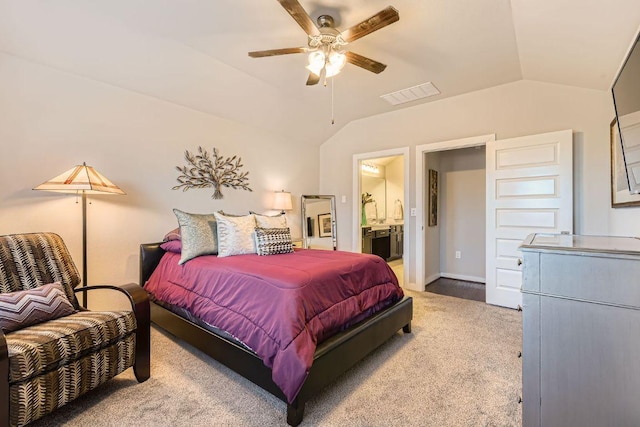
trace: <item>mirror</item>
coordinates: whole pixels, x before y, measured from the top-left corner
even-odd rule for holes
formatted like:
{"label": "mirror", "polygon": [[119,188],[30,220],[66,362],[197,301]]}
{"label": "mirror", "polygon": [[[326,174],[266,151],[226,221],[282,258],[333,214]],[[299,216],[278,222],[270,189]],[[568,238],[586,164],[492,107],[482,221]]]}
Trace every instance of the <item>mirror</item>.
{"label": "mirror", "polygon": [[625,61],[612,87],[612,91],[621,146],[622,157],[624,161],[626,174],[626,186],[631,193],[640,195],[640,34]]}
{"label": "mirror", "polygon": [[302,231],[303,237],[303,248],[314,249],[337,250],[336,222],[335,205],[335,196],[331,195],[302,195],[301,200]]}

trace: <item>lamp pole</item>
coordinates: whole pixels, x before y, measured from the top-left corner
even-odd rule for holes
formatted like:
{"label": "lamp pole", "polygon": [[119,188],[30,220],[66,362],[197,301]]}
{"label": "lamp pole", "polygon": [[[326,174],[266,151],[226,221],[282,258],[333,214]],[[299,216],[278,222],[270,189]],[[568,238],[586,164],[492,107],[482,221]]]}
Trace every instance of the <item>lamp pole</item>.
{"label": "lamp pole", "polygon": [[[87,197],[86,192],[82,189],[82,261],[83,265],[82,272],[82,286],[83,288],[88,286],[87,279],[87,273],[88,269],[87,264],[87,222],[86,218],[87,202]],[[82,295],[82,304],[86,309],[88,302],[87,294],[86,290],[83,290]]]}

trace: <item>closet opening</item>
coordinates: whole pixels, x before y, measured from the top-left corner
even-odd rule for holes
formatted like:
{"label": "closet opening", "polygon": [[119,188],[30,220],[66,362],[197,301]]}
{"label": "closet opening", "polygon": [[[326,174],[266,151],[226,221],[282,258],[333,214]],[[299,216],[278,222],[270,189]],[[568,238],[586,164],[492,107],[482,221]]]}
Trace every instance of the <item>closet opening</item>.
{"label": "closet opening", "polygon": [[418,145],[416,151],[416,285],[420,290],[448,292],[457,296],[467,296],[471,299],[486,301],[486,193],[486,144],[495,141],[495,135],[491,134],[461,139]]}
{"label": "closet opening", "polygon": [[484,302],[486,298],[485,284],[486,280],[485,268],[486,260],[486,163],[484,146],[475,146],[428,153],[425,156],[424,181],[427,185],[425,211],[428,217],[425,226],[426,268],[427,278],[425,291]]}

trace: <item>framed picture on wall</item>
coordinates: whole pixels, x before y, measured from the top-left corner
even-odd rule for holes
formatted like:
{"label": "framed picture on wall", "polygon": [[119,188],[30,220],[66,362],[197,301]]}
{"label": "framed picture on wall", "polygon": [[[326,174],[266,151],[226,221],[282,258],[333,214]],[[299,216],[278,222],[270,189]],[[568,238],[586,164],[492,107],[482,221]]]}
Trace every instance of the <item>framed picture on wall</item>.
{"label": "framed picture on wall", "polygon": [[318,217],[319,237],[332,237],[332,230],[331,213],[327,213],[325,214],[319,214]]}
{"label": "framed picture on wall", "polygon": [[437,210],[438,204],[438,172],[430,168],[428,172],[429,176],[429,180],[428,209],[428,226],[432,227],[437,225],[438,214]]}
{"label": "framed picture on wall", "polygon": [[617,127],[617,121],[615,118],[610,125],[611,162],[611,204],[613,208],[637,206],[640,206],[640,195],[636,194],[632,194],[629,190],[625,168],[624,159],[622,153],[622,146],[619,133]]}

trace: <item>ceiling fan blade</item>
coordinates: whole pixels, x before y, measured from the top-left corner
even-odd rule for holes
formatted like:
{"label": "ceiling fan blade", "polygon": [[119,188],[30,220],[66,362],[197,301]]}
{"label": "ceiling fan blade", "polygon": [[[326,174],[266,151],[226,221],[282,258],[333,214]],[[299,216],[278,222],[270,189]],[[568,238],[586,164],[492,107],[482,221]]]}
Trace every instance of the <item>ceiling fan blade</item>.
{"label": "ceiling fan blade", "polygon": [[278,0],[282,6],[293,18],[308,35],[316,35],[320,34],[319,30],[309,15],[300,4],[297,0]]}
{"label": "ceiling fan blade", "polygon": [[388,7],[360,23],[353,26],[341,33],[344,40],[349,43],[391,24],[399,20],[399,15],[397,10],[393,6]]}
{"label": "ceiling fan blade", "polygon": [[320,76],[317,75],[313,73],[309,73],[309,76],[307,81],[306,84],[307,85],[309,86],[318,84],[320,80]]}
{"label": "ceiling fan blade", "polygon": [[304,53],[308,51],[308,48],[302,47],[298,47],[296,48],[287,48],[266,50],[249,52],[248,55],[253,58],[256,58],[272,56],[288,54]]}
{"label": "ceiling fan blade", "polygon": [[385,70],[387,66],[377,61],[371,59],[350,51],[346,51],[345,54],[347,62],[365,69],[374,73],[378,74]]}

